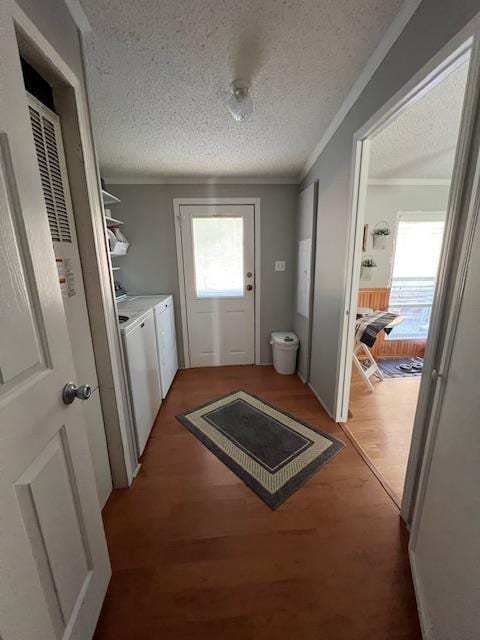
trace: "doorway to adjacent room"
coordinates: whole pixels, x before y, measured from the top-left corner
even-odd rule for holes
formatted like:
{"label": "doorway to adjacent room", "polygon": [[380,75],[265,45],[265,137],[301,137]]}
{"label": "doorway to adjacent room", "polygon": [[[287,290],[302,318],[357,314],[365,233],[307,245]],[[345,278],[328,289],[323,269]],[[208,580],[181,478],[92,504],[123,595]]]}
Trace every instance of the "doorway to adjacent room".
{"label": "doorway to adjacent room", "polygon": [[428,85],[424,87],[404,106],[371,132],[363,141],[360,171],[360,187],[356,226],[359,257],[354,292],[357,310],[349,356],[352,360],[348,414],[344,427],[353,442],[399,508],[402,500],[425,356],[436,337],[435,316],[441,312],[437,288],[444,286],[444,271],[455,221],[450,202],[450,186],[454,169],[470,56],[464,51]]}

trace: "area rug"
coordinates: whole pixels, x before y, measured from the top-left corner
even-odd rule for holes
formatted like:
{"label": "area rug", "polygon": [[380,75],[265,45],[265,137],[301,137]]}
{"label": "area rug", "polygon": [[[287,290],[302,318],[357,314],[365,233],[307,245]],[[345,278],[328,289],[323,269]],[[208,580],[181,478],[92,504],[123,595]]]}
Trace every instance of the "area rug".
{"label": "area rug", "polygon": [[418,357],[413,358],[393,359],[383,359],[377,360],[377,364],[384,376],[388,378],[399,377],[410,377],[421,376],[422,372],[422,368],[417,368],[423,366],[423,359]]}
{"label": "area rug", "polygon": [[198,439],[257,494],[271,509],[275,509],[304,483],[312,474],[329,461],[344,447],[343,443],[332,436],[319,430],[276,408],[257,397],[240,390],[197,407],[177,417],[183,425],[195,435]]}

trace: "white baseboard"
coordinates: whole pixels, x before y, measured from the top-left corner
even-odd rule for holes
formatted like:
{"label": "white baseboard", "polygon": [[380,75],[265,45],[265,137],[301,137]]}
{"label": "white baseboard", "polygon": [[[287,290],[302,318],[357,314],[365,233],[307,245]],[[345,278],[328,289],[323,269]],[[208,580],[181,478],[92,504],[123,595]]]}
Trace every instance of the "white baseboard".
{"label": "white baseboard", "polygon": [[135,469],[133,473],[133,477],[136,478],[138,474],[139,473],[142,466],[142,463],[138,463],[136,468]]}
{"label": "white baseboard", "polygon": [[[273,364],[273,362],[261,362],[259,363],[253,363],[253,365],[258,366],[272,366]],[[179,366],[179,370],[187,370],[195,367]],[[246,365],[244,366],[249,366],[247,365]]]}
{"label": "white baseboard", "polygon": [[298,370],[297,369],[296,373],[298,377],[299,377],[302,382],[302,383],[307,384],[307,382],[306,380]]}
{"label": "white baseboard", "polygon": [[424,603],[423,590],[422,590],[416,566],[415,557],[412,549],[409,548],[408,552],[415,595],[421,631],[423,640],[433,640],[431,633],[431,629],[428,620]]}
{"label": "white baseboard", "polygon": [[319,396],[315,389],[313,387],[310,381],[307,384],[327,414],[335,423],[336,421],[335,419],[325,405],[321,398]]}

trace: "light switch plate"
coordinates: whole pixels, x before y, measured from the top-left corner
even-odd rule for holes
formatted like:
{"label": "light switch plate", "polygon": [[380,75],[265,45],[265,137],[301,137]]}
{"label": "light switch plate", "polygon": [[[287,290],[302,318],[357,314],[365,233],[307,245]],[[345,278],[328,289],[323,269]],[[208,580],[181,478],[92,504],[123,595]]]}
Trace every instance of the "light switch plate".
{"label": "light switch plate", "polygon": [[275,271],[285,271],[286,267],[286,262],[284,261],[276,261],[275,264]]}

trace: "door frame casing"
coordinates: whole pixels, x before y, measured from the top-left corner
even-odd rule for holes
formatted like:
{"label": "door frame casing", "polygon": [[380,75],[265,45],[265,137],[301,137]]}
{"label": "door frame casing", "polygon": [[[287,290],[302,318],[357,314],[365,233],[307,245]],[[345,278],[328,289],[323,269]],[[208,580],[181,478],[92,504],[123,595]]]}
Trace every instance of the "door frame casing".
{"label": "door frame casing", "polygon": [[181,206],[224,205],[249,205],[254,207],[254,255],[255,273],[254,306],[254,361],[256,365],[260,364],[261,335],[260,330],[261,276],[261,198],[217,198],[173,198],[173,210],[175,231],[180,303],[184,360],[184,368],[191,368],[188,333],[188,320],[186,304],[186,294],[181,225]]}
{"label": "door frame casing", "polygon": [[[310,292],[308,306],[309,314],[308,318],[307,347],[307,366],[303,376],[298,369],[298,358],[296,373],[303,383],[308,384],[311,389],[310,383],[311,361],[311,351],[313,328],[314,298],[314,288],[316,257],[316,239],[317,225],[318,203],[318,193],[319,181],[317,180],[312,183],[300,191],[298,195],[297,222],[297,234],[296,238],[297,246],[297,262],[295,266],[295,277],[296,275],[295,287],[297,287],[298,279],[298,262],[299,242],[301,241],[299,237],[299,226],[301,222],[302,211],[301,206],[302,195],[306,193],[308,189],[313,189],[312,208],[311,243],[310,270]],[[295,324],[295,319],[299,314],[297,309],[298,299],[298,291],[296,289],[294,299],[294,331],[296,331]]]}
{"label": "door frame casing", "polygon": [[[378,133],[384,128],[405,109],[421,98],[428,91],[442,80],[446,73],[450,72],[453,63],[466,56],[472,45],[472,35],[466,32],[464,39],[457,37],[442,50],[356,132],[354,136],[352,158],[349,235],[348,246],[348,258],[345,271],[344,302],[344,325],[340,341],[340,355],[337,376],[337,388],[334,418],[337,422],[346,422],[348,418],[349,379],[351,374],[351,362],[349,345],[353,344],[354,324],[350,319],[357,306],[356,297],[359,286],[359,273],[361,252],[360,239],[363,232],[359,213],[363,211],[368,184],[368,158],[370,150],[370,136]],[[348,384],[342,383],[345,378]]]}
{"label": "door frame casing", "polygon": [[[340,422],[347,422],[351,372],[351,346],[354,334],[354,323],[352,319],[356,313],[361,255],[361,237],[365,199],[368,179],[369,138],[383,129],[403,110],[421,98],[434,86],[470,56],[470,63],[456,153],[456,157],[447,209],[445,236],[434,304],[428,339],[429,345],[426,356],[415,418],[401,510],[401,515],[408,527],[413,523],[417,503],[422,468],[427,464],[432,451],[431,433],[434,429],[432,418],[439,395],[438,390],[444,385],[431,379],[433,369],[439,371],[445,349],[438,342],[448,329],[442,323],[443,318],[459,312],[459,300],[454,291],[449,290],[452,270],[462,270],[463,262],[455,263],[455,248],[464,241],[469,243],[471,228],[463,232],[459,217],[467,215],[462,198],[465,190],[465,176],[469,166],[469,155],[471,148],[477,95],[480,89],[478,70],[480,54],[475,38],[479,30],[480,14],[478,14],[459,32],[381,108],[356,132],[353,140],[348,257],[345,273],[344,302],[344,323],[339,346],[340,355],[337,374],[337,389],[334,419]],[[447,336],[446,340],[453,340],[452,336]]]}
{"label": "door frame casing", "polygon": [[78,129],[78,142],[81,152],[76,148],[75,165],[82,165],[83,177],[80,171],[72,171],[67,140],[64,140],[70,187],[74,200],[74,192],[82,197],[82,216],[75,216],[75,200],[73,206],[82,270],[87,266],[89,271],[88,278],[84,276],[86,297],[94,350],[113,484],[115,488],[128,487],[133,480],[137,463],[133,458],[130,441],[130,428],[120,342],[113,289],[105,242],[103,213],[98,166],[95,153],[87,100],[83,86],[78,76],[18,4],[12,0],[12,16],[16,30],[19,53],[25,55],[54,82],[53,88],[68,116]]}

